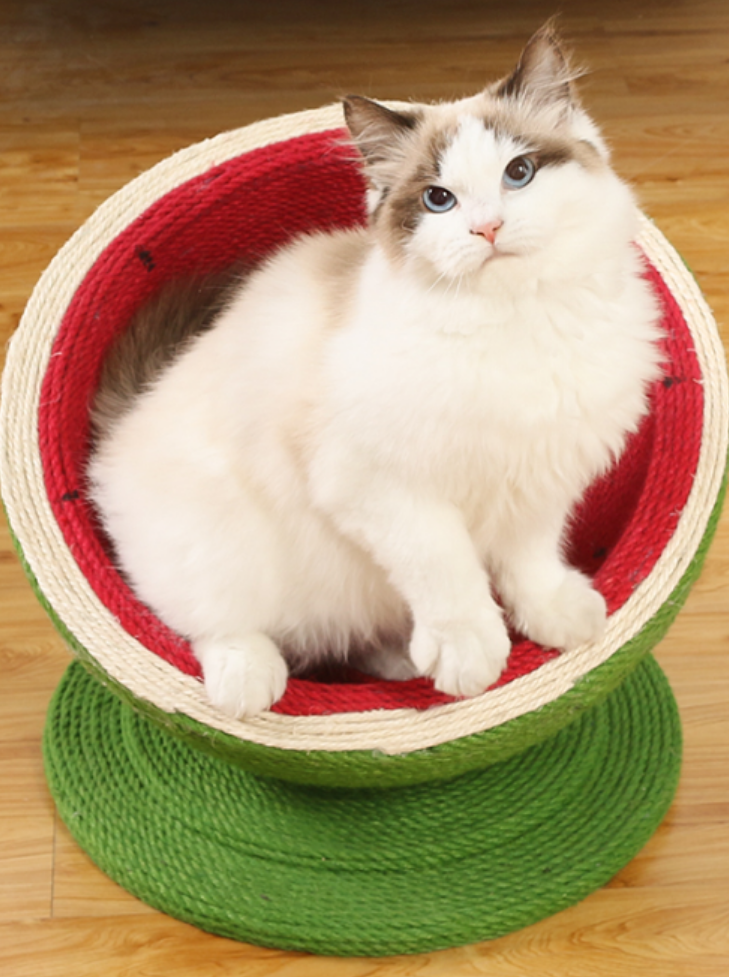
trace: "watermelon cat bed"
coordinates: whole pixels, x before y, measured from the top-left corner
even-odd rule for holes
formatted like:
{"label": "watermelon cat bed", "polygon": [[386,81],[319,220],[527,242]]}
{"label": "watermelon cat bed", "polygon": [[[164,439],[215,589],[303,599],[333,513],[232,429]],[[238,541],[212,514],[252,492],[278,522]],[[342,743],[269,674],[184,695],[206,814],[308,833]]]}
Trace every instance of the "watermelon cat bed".
{"label": "watermelon cat bed", "polygon": [[108,200],[64,247],[41,278],[9,350],[2,400],[2,485],[6,511],[28,577],[76,656],[51,703],[45,737],[46,775],[61,814],[80,844],[109,875],[150,904],[210,931],[266,945],[342,955],[414,952],[496,937],[571,905],[610,879],[649,839],[673,798],[680,764],[680,729],[672,694],[649,651],[664,634],[696,577],[720,512],[727,445],[727,387],[723,353],[712,317],[689,273],[660,233],[644,219],[639,243],[664,310],[666,374],[653,392],[651,413],[610,475],[592,487],[575,517],[570,558],[594,577],[609,606],[609,625],[603,641],[561,656],[519,639],[499,685],[473,700],[449,700],[423,679],[396,684],[354,674],[294,678],[275,709],[249,721],[233,721],[208,704],[191,649],[136,600],[117,573],[85,496],[84,471],[89,439],[88,409],[106,350],[137,308],[167,281],[187,272],[222,269],[242,259],[257,260],[302,231],[351,225],[364,219],[362,179],[342,136],[340,107],[335,106],[259,123],[191,147],[154,167]]}

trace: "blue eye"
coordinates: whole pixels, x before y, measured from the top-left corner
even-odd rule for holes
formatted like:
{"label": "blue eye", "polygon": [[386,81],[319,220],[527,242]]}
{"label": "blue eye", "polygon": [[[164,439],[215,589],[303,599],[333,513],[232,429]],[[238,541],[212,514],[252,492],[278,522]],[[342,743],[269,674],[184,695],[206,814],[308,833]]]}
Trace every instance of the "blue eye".
{"label": "blue eye", "polygon": [[456,205],[457,199],[453,193],[444,188],[436,186],[430,186],[423,192],[423,201],[427,209],[435,213],[443,213],[449,211]]}
{"label": "blue eye", "polygon": [[536,173],[536,165],[530,157],[526,156],[520,156],[512,160],[507,166],[503,175],[503,182],[506,187],[510,189],[520,189],[528,185],[533,179]]}

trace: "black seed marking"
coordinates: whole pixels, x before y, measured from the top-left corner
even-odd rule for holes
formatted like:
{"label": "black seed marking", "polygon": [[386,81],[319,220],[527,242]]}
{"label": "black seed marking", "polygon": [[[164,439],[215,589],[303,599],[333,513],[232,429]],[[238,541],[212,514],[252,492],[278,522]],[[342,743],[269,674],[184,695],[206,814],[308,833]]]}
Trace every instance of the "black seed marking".
{"label": "black seed marking", "polygon": [[155,268],[155,262],[151,252],[141,247],[137,247],[136,252],[137,257],[141,260],[148,272],[151,271]]}

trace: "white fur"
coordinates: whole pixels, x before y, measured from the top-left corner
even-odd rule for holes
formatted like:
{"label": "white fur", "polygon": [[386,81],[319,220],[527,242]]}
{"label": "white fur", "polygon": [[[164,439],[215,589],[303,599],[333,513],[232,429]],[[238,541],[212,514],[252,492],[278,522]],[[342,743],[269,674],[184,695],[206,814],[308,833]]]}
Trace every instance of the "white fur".
{"label": "white fur", "polygon": [[[214,328],[198,340],[134,406],[97,450],[90,467],[93,495],[135,591],[171,626],[192,640],[212,701],[234,716],[251,715],[271,705],[285,689],[286,660],[294,670],[384,634],[408,642],[415,669],[448,693],[473,696],[497,680],[509,653],[507,630],[492,587],[519,629],[546,645],[567,649],[598,637],[605,622],[605,601],[560,555],[565,523],[588,483],[609,467],[646,410],[646,387],[658,374],[656,308],[632,243],[637,215],[631,194],[606,166],[586,169],[576,162],[545,168],[521,191],[504,190],[500,177],[508,161],[528,148],[507,137],[498,139],[475,119],[466,99],[457,134],[443,160],[440,179],[460,200],[448,214],[425,214],[396,263],[370,234],[360,268],[338,276],[328,272],[335,243],[318,236],[301,240],[273,259],[245,285]],[[495,245],[470,232],[479,221],[503,220]],[[589,120],[575,114],[577,135],[598,135]],[[364,232],[341,232],[341,243]]]}

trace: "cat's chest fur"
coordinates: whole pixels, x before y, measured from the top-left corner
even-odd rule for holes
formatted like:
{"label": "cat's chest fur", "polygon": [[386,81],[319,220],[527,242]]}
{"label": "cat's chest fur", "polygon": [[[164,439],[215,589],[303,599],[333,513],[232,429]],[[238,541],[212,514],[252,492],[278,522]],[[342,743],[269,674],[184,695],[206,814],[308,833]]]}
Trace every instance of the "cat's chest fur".
{"label": "cat's chest fur", "polygon": [[595,476],[617,445],[604,421],[621,395],[621,375],[612,368],[632,352],[609,314],[619,312],[587,281],[556,290],[522,287],[520,293],[509,291],[507,282],[494,276],[493,289],[426,290],[386,272],[375,255],[362,277],[354,314],[327,349],[327,391],[331,433],[374,464],[401,470],[414,479],[429,480],[452,497],[470,493],[475,485],[533,483],[541,463],[559,476],[569,467],[580,484]]}

